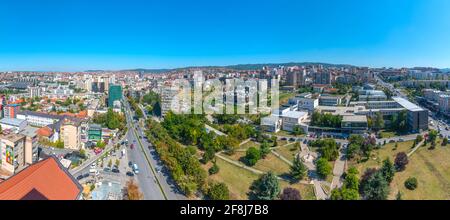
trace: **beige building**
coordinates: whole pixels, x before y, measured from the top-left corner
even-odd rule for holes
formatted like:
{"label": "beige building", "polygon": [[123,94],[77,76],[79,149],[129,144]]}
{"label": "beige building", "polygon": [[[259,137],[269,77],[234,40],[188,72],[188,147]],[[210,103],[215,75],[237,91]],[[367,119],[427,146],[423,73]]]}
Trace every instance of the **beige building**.
{"label": "beige building", "polygon": [[37,132],[39,129],[34,127],[28,126],[19,133],[25,136],[25,147],[24,152],[25,162],[28,166],[38,161],[38,136]]}
{"label": "beige building", "polygon": [[24,154],[25,148],[25,142],[26,136],[19,134],[10,133],[8,134],[0,134],[0,148],[2,156],[1,157],[1,166],[2,174],[7,173],[5,174],[12,175],[19,171],[25,167],[25,158]]}
{"label": "beige building", "polygon": [[67,118],[62,122],[61,129],[61,138],[64,142],[64,148],[69,149],[76,150],[80,150],[81,148],[81,122],[75,119],[67,119]]}

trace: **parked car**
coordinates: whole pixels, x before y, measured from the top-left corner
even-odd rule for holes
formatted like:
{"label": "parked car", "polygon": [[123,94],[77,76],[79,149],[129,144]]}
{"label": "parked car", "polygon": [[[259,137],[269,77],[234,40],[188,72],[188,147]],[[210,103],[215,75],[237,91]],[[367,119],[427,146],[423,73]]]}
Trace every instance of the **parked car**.
{"label": "parked car", "polygon": [[128,164],[129,167],[132,167],[133,165],[132,161],[129,161]]}
{"label": "parked car", "polygon": [[120,170],[116,168],[113,168],[112,171],[114,173],[120,173]]}
{"label": "parked car", "polygon": [[110,172],[112,170],[108,167],[105,167],[103,171],[106,172]]}
{"label": "parked car", "polygon": [[129,171],[125,174],[128,176],[133,177],[134,175],[134,173],[130,171]]}
{"label": "parked car", "polygon": [[139,173],[139,169],[137,165],[138,164],[133,164],[133,167],[132,168],[134,173],[137,174]]}
{"label": "parked car", "polygon": [[89,177],[91,175],[88,173],[86,173],[82,176],[85,178]]}
{"label": "parked car", "polygon": [[82,175],[80,175],[75,178],[78,180],[80,180],[84,178],[84,176]]}

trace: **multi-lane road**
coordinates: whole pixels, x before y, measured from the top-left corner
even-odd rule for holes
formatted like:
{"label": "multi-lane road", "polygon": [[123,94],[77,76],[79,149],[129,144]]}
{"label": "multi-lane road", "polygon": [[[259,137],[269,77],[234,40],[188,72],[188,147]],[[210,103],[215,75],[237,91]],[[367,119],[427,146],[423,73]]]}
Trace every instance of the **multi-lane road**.
{"label": "multi-lane road", "polygon": [[134,121],[133,117],[134,113],[131,109],[128,102],[124,100],[126,119],[127,117],[128,137],[128,143],[134,145],[133,149],[128,148],[128,154],[129,160],[138,165],[140,172],[137,176],[141,190],[144,195],[144,199],[153,200],[158,200],[167,199],[172,200],[187,199],[178,189],[170,176],[170,172],[159,159],[159,157],[151,143],[149,143],[145,137],[144,131],[138,123]]}

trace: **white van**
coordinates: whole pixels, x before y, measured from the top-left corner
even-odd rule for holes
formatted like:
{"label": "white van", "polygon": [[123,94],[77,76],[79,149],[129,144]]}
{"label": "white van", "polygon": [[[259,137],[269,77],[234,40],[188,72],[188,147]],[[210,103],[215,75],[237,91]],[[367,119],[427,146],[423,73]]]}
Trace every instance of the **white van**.
{"label": "white van", "polygon": [[98,173],[97,172],[97,170],[96,169],[92,169],[92,167],[89,171],[89,173],[94,174]]}

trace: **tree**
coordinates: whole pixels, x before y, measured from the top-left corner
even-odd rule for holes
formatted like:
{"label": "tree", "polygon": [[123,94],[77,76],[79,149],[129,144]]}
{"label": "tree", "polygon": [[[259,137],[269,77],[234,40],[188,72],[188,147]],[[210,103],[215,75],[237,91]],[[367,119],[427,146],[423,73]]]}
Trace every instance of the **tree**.
{"label": "tree", "polygon": [[209,167],[208,173],[211,175],[217,174],[218,173],[220,169],[218,165],[217,166],[216,162],[213,162],[213,165],[210,169]]}
{"label": "tree", "polygon": [[418,184],[418,182],[416,178],[415,177],[411,177],[407,179],[404,183],[405,187],[410,190],[415,190],[417,188]]}
{"label": "tree", "polygon": [[262,158],[266,158],[266,157],[270,152],[271,150],[269,144],[265,141],[261,144],[260,148],[260,152],[262,153],[260,153]]}
{"label": "tree", "polygon": [[383,161],[383,164],[380,170],[380,171],[383,175],[388,183],[391,183],[394,177],[395,173],[395,169],[394,165],[389,158],[388,158]]}
{"label": "tree", "polygon": [[293,164],[290,169],[290,175],[297,181],[304,179],[304,178],[307,174],[308,170],[307,168],[299,157],[295,157]]}
{"label": "tree", "polygon": [[108,167],[111,167],[112,165],[112,160],[111,158],[108,162]]}
{"label": "tree", "polygon": [[435,143],[436,139],[437,139],[438,133],[436,130],[430,130],[428,134],[428,141],[432,143]]}
{"label": "tree", "polygon": [[329,164],[327,159],[323,158],[321,158],[316,161],[316,167],[318,175],[322,177],[322,178],[326,178],[327,176],[331,174],[332,170],[332,168],[330,164]]}
{"label": "tree", "polygon": [[208,146],[202,156],[201,162],[205,164],[211,160],[214,159],[216,151],[215,153],[215,151],[213,146]]}
{"label": "tree", "polygon": [[285,187],[280,195],[280,199],[283,200],[301,200],[301,196],[299,191],[296,189],[289,187],[286,188]]}
{"label": "tree", "polygon": [[279,196],[280,190],[279,181],[274,173],[270,172],[267,173],[262,175],[259,179],[255,180],[250,188],[250,197],[251,199],[260,200],[273,200]]}
{"label": "tree", "polygon": [[246,153],[245,160],[248,166],[253,166],[257,163],[260,158],[261,160],[261,152],[257,149],[255,147],[251,147],[247,149]]}
{"label": "tree", "polygon": [[396,170],[400,172],[401,171],[405,170],[406,166],[409,162],[407,154],[404,152],[400,152],[396,155],[395,162],[394,161]]}
{"label": "tree", "polygon": [[229,198],[229,190],[226,184],[224,183],[211,183],[207,191],[207,197],[212,200],[228,200]]}
{"label": "tree", "polygon": [[441,145],[444,146],[446,146],[448,143],[448,139],[446,136],[443,140]]}
{"label": "tree", "polygon": [[423,136],[421,135],[417,135],[416,140],[415,138],[416,142],[417,143],[421,143],[419,142],[423,141]]}
{"label": "tree", "polygon": [[302,128],[300,126],[296,125],[297,126],[294,126],[292,133],[292,134],[298,136],[296,135],[300,135],[304,134],[304,132]]}
{"label": "tree", "polygon": [[0,134],[3,134],[2,128],[0,124]]}
{"label": "tree", "polygon": [[396,200],[402,200],[402,194],[399,190],[398,193],[396,195]]}
{"label": "tree", "polygon": [[389,185],[382,173],[382,172],[377,171],[367,179],[367,183],[366,181],[362,186],[362,193],[364,197],[365,198],[369,200],[386,200],[389,194],[390,188],[389,190]]}
{"label": "tree", "polygon": [[384,122],[383,115],[379,112],[377,112],[375,117],[374,126],[375,130],[378,131],[384,127]]}
{"label": "tree", "polygon": [[140,192],[138,185],[133,181],[135,180],[131,180],[126,183],[125,193],[127,199],[128,197],[128,200],[141,200],[143,199],[143,195],[141,191]]}
{"label": "tree", "polygon": [[333,139],[325,139],[321,140],[318,140],[311,142],[311,146],[314,147],[318,148],[318,150],[321,155],[321,157],[327,159],[328,161],[332,161],[336,160],[339,155],[339,151],[338,146],[335,140]]}

